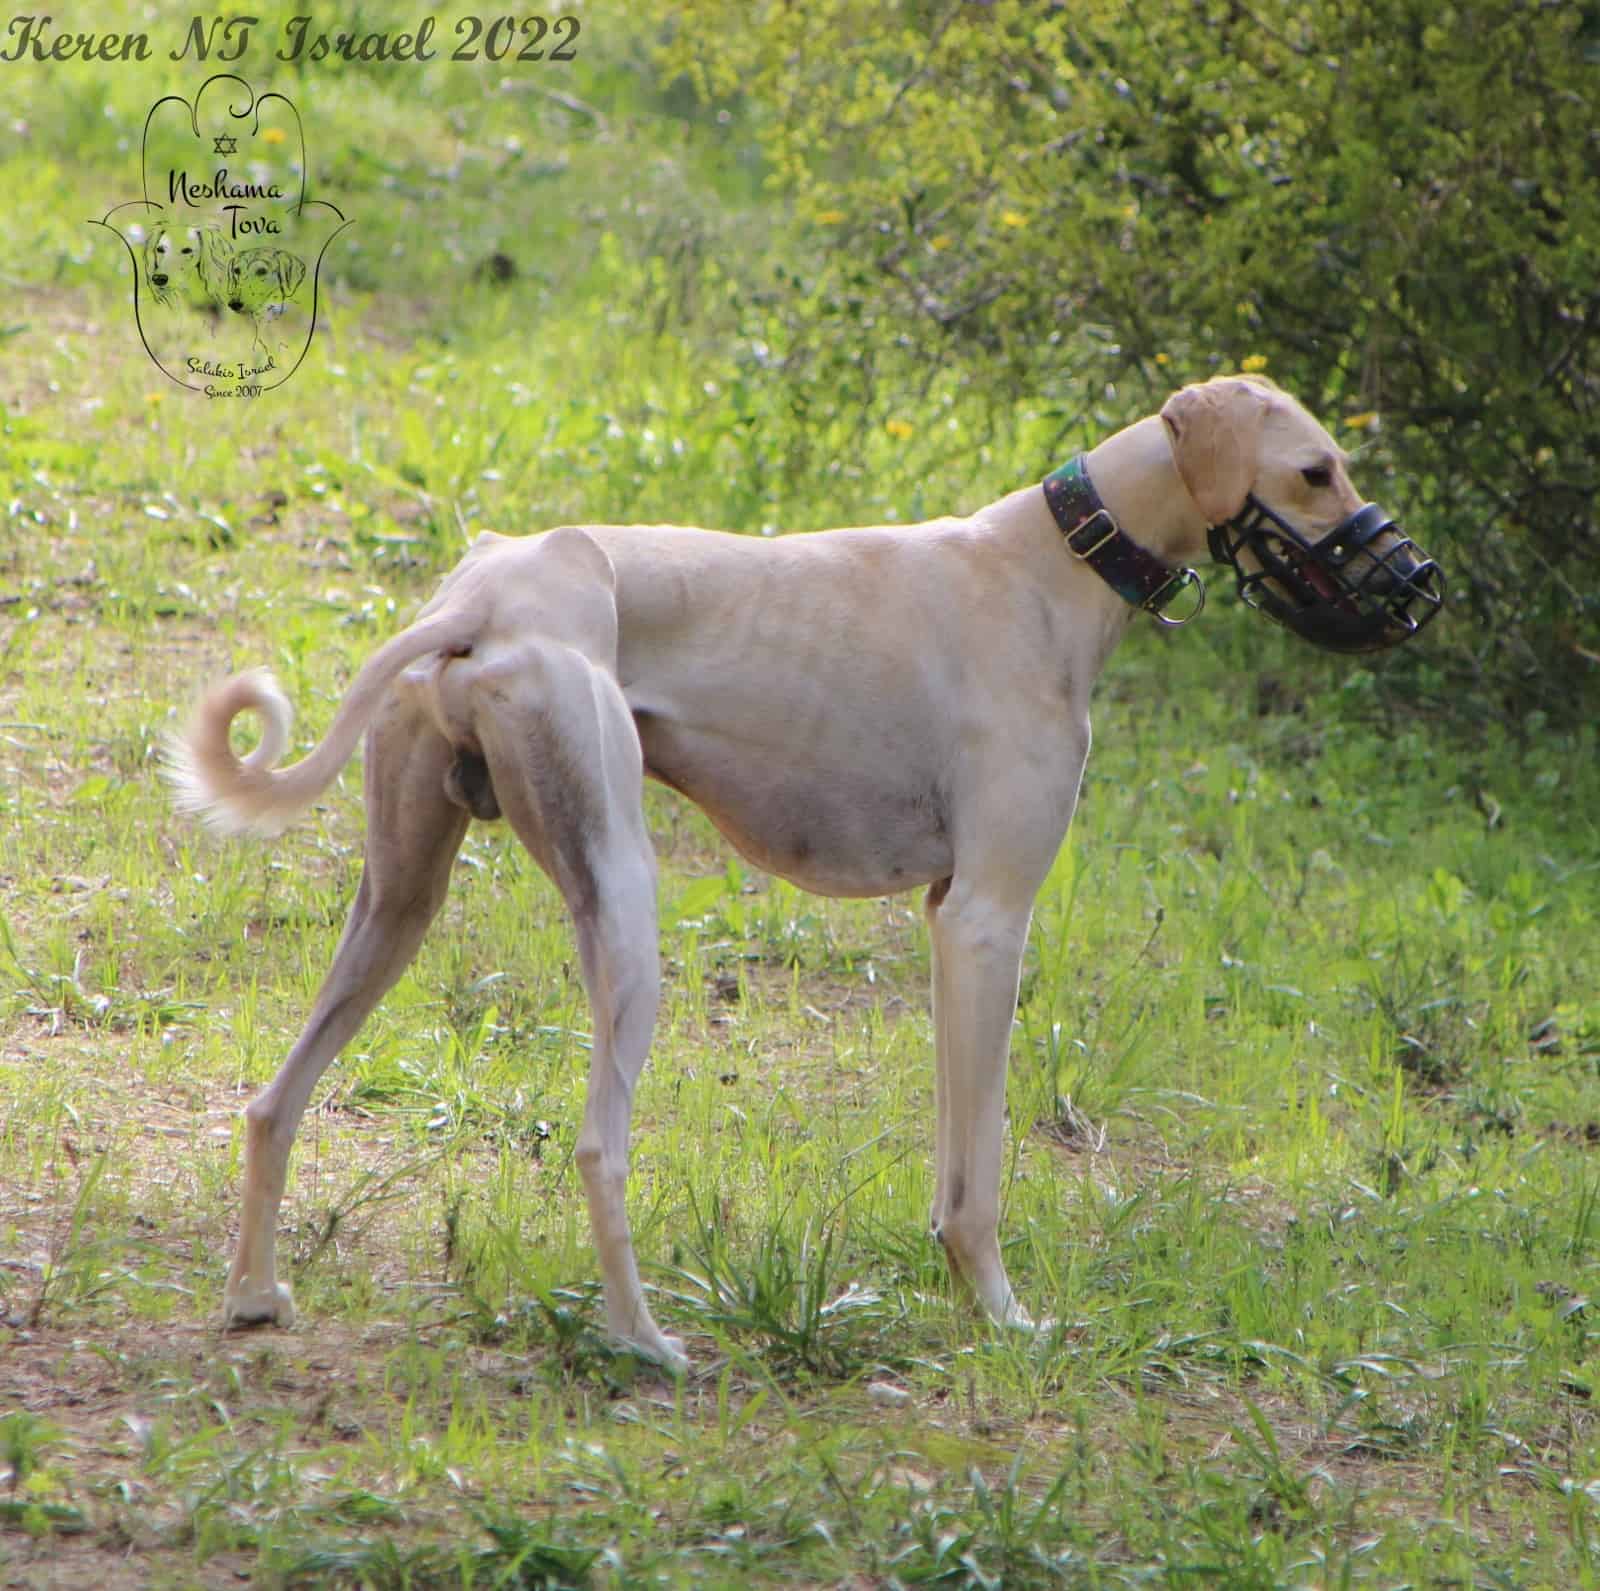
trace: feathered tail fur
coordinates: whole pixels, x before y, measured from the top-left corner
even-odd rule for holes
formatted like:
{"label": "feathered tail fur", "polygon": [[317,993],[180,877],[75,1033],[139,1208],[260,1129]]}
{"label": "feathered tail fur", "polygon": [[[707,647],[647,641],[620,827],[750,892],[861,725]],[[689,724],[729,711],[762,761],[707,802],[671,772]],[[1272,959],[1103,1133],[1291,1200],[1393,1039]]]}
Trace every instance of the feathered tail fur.
{"label": "feathered tail fur", "polygon": [[[174,788],[176,805],[222,833],[273,836],[285,830],[332,783],[351,755],[392,683],[409,664],[430,653],[448,651],[459,654],[469,649],[482,620],[467,613],[446,611],[417,623],[380,648],[359,671],[325,736],[305,758],[283,770],[274,766],[289,742],[293,708],[269,670],[262,668],[239,673],[209,691],[198,704],[186,730],[168,740],[163,771]],[[234,718],[251,711],[263,719],[258,746],[241,759],[228,739]]]}

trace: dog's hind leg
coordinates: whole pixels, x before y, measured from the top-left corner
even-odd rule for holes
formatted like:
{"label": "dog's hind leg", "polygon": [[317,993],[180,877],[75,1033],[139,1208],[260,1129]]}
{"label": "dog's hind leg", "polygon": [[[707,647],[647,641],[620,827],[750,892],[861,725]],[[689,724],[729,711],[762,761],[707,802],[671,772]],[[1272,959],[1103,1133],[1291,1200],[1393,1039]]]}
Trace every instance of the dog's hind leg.
{"label": "dog's hind leg", "polygon": [[521,647],[514,659],[484,668],[485,691],[474,724],[500,808],[532,854],[557,884],[571,912],[593,1018],[593,1043],[585,1116],[575,1149],[604,1280],[607,1329],[615,1340],[677,1372],[687,1367],[682,1342],[659,1329],[644,1299],[625,1208],[629,1134],[634,1091],[650,1047],[659,998],[655,860],[642,814],[642,754],[632,718],[619,686],[607,669],[572,647],[537,640]]}
{"label": "dog's hind leg", "polygon": [[452,862],[468,821],[468,814],[446,794],[445,781],[455,754],[414,701],[396,694],[380,712],[367,738],[365,768],[367,831],[364,873],[345,930],[305,1028],[272,1082],[247,1106],[244,1185],[240,1238],[224,1292],[224,1324],[290,1323],[294,1315],[290,1291],[275,1275],[275,1232],[296,1129],[318,1079],[408,965],[446,894]]}

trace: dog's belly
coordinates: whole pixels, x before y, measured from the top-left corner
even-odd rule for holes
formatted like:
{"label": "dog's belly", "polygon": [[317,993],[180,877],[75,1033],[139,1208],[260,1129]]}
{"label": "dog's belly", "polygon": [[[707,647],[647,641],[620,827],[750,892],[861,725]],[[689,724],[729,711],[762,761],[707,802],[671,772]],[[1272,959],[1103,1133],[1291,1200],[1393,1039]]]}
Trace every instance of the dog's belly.
{"label": "dog's belly", "polygon": [[647,774],[693,800],[740,853],[756,865],[819,895],[879,897],[949,877],[953,864],[944,797],[931,779],[918,779],[912,769],[880,768],[869,774],[863,769],[819,766],[769,745],[741,748],[717,737],[670,728],[648,713],[636,714]]}

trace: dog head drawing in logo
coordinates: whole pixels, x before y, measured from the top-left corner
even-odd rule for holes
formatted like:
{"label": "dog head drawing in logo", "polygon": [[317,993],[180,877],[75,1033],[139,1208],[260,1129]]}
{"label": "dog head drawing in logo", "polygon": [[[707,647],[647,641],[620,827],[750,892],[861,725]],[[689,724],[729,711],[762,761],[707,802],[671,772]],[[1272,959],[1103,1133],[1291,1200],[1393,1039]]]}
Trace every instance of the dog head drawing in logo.
{"label": "dog head drawing in logo", "polygon": [[231,243],[218,226],[177,226],[164,222],[153,229],[144,241],[143,251],[146,279],[154,300],[167,307],[182,306],[219,312],[225,303],[234,251]]}
{"label": "dog head drawing in logo", "polygon": [[306,266],[301,258],[285,249],[269,246],[259,246],[238,253],[231,262],[228,277],[227,301],[229,309],[248,318],[252,323],[253,345],[256,352],[271,351],[279,339],[275,335],[271,345],[263,334],[263,322],[283,315],[306,275]]}
{"label": "dog head drawing in logo", "polygon": [[227,303],[231,310],[256,318],[275,305],[283,305],[295,295],[306,274],[305,264],[299,257],[282,248],[262,246],[246,250],[234,256],[229,265]]}

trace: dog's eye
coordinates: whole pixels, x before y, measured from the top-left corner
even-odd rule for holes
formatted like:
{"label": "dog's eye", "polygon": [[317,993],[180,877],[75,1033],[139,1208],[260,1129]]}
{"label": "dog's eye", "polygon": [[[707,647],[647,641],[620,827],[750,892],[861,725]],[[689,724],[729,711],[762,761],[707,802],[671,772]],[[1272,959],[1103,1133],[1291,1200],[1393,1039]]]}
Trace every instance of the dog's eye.
{"label": "dog's eye", "polygon": [[1328,487],[1332,480],[1332,471],[1327,465],[1317,465],[1304,468],[1301,472],[1303,478],[1309,486],[1319,489]]}

